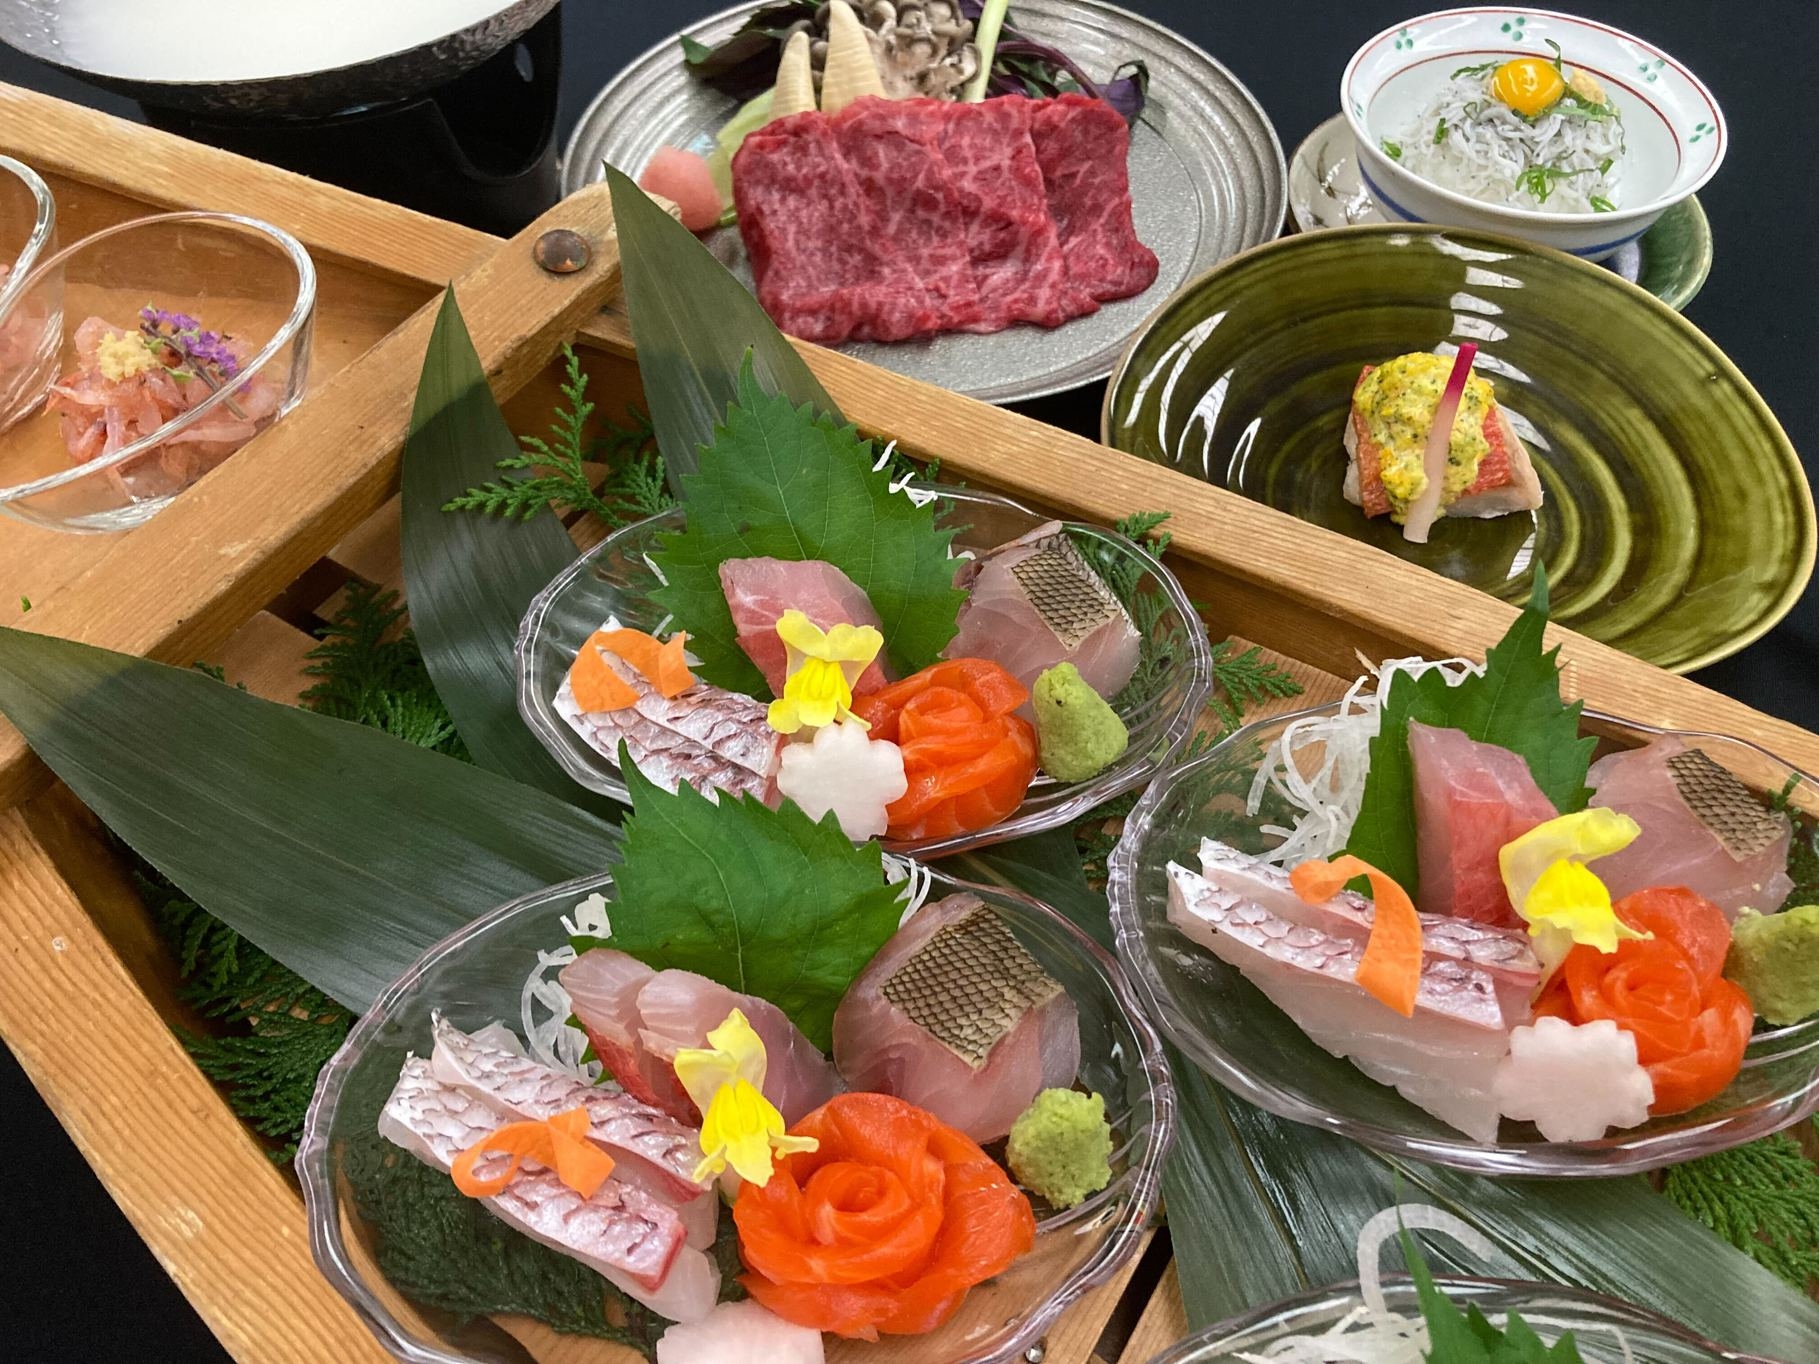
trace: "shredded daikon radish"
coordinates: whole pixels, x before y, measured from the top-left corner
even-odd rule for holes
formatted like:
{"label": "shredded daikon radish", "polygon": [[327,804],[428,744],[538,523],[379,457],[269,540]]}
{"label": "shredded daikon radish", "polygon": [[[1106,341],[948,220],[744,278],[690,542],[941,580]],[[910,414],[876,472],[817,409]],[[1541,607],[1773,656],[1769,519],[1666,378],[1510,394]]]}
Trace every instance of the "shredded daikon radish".
{"label": "shredded daikon radish", "polygon": [[[1382,1290],[1380,1255],[1383,1244],[1404,1229],[1422,1229],[1443,1232],[1482,1257],[1495,1257],[1495,1247],[1481,1232],[1456,1216],[1429,1205],[1403,1204],[1376,1213],[1361,1229],[1358,1240],[1359,1294],[1364,1301],[1323,1332],[1279,1338],[1258,1352],[1238,1352],[1235,1357],[1253,1364],[1424,1364],[1429,1344],[1427,1324],[1418,1314],[1403,1315],[1390,1310]],[[1572,1330],[1587,1364],[1597,1364],[1606,1357],[1585,1353],[1585,1325],[1542,1315],[1523,1317],[1529,1326],[1554,1328],[1562,1335]],[[1599,1326],[1591,1329],[1609,1332],[1624,1364],[1635,1364],[1632,1353],[1620,1329]],[[1488,1318],[1501,1330],[1507,1319],[1500,1314]]]}
{"label": "shredded daikon radish", "polygon": [[899,898],[904,907],[900,920],[899,928],[907,923],[924,905],[932,888],[932,874],[926,866],[912,859],[892,854],[883,854],[883,860],[886,879],[890,884],[902,884],[904,888]]}
{"label": "shredded daikon radish", "polygon": [[1366,672],[1346,692],[1334,714],[1305,717],[1290,723],[1267,751],[1249,790],[1248,813],[1254,817],[1261,808],[1266,791],[1272,790],[1300,813],[1292,827],[1265,824],[1260,832],[1282,840],[1262,857],[1267,861],[1291,867],[1307,860],[1329,858],[1343,850],[1360,807],[1369,766],[1369,748],[1379,729],[1381,707],[1397,674],[1416,676],[1439,669],[1452,687],[1483,668],[1462,658],[1433,661],[1415,657],[1390,660],[1374,666],[1365,661]]}
{"label": "shredded daikon radish", "polygon": [[[568,1021],[573,1015],[572,1001],[558,980],[548,974],[577,960],[574,946],[566,943],[553,950],[538,950],[536,964],[527,977],[521,993],[520,1018],[528,1052],[538,1062],[595,1083],[604,1069],[598,1062],[582,1062],[590,1042],[585,1032]],[[607,900],[596,891],[575,905],[573,916],[559,916],[564,936],[607,938],[611,932]]]}

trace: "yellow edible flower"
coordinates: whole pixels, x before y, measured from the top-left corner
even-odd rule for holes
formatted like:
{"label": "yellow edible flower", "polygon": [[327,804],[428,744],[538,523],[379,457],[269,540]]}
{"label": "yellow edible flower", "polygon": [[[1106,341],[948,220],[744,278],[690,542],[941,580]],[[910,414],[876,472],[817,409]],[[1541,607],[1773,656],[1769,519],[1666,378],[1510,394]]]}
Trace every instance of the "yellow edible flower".
{"label": "yellow edible flower", "polygon": [[843,720],[868,728],[851,710],[854,683],[881,651],[883,639],[877,628],[842,623],[825,632],[799,610],[785,610],[775,627],[787,650],[787,672],[783,695],[771,703],[767,716],[770,726],[783,734],[793,734],[805,726],[819,727]]}
{"label": "yellow edible flower", "polygon": [[141,338],[135,334],[112,332],[103,335],[97,346],[97,364],[104,378],[118,382],[149,371],[157,366],[158,362]]}
{"label": "yellow edible flower", "polygon": [[1505,845],[1499,852],[1500,871],[1511,903],[1527,923],[1546,976],[1550,976],[1576,943],[1588,945],[1603,953],[1614,952],[1621,940],[1647,938],[1617,917],[1607,887],[1584,863],[1626,848],[1642,831],[1634,819],[1610,809],[1595,807],[1549,820]]}
{"label": "yellow edible flower", "polygon": [[767,1062],[764,1045],[740,1009],[733,1009],[720,1026],[707,1033],[707,1048],[679,1050],[673,1064],[679,1081],[703,1115],[700,1143],[705,1156],[692,1175],[698,1183],[723,1174],[730,1167],[741,1179],[763,1188],[773,1174],[774,1156],[816,1150],[816,1139],[788,1136],[781,1113],[762,1094]]}

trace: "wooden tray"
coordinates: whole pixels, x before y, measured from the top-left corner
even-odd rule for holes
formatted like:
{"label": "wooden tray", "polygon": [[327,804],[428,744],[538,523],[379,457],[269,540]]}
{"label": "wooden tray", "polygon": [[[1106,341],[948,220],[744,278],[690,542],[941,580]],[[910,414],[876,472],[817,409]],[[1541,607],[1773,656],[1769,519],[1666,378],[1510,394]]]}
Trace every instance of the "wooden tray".
{"label": "wooden tray", "polygon": [[[575,337],[605,413],[638,397],[638,376],[626,318],[608,306],[618,267],[603,190],[569,200],[509,243],[35,94],[0,85],[0,149],[33,165],[56,190],[64,241],[132,215],[177,207],[234,210],[293,231],[315,255],[321,281],[311,396],[290,416],[141,529],[114,537],[72,536],[0,522],[1,621],[178,663],[211,658],[259,695],[295,702],[312,636],[351,578],[399,586],[396,468],[436,297],[453,279],[482,360],[516,430],[541,429],[555,393],[554,351]],[[197,1025],[176,999],[175,968],[94,818],[49,777],[9,725],[0,724],[0,917],[11,949],[0,954],[0,1032],[131,1221],[228,1350],[239,1360],[380,1364],[387,1357],[311,1264],[296,1186],[190,1062],[170,1028]],[[1212,637],[1244,636],[1287,660],[1309,692],[1298,704],[1334,698],[1365,656],[1481,654],[1509,625],[1511,608],[1352,541],[1087,440],[805,345],[808,361],[849,418],[965,479],[1081,519],[1106,522],[1138,509],[1172,510],[1173,565],[1205,610]],[[1571,690],[1597,708],[1659,725],[1747,736],[1809,772],[1819,770],[1819,737],[1562,630]],[[1047,1339],[1047,1364],[1141,1363],[1185,1330],[1164,1234],[1124,1274],[1076,1307]],[[536,235],[560,224],[595,240],[594,263],[575,276],[544,275],[530,261]],[[108,1020],[109,1066],[98,1081],[91,1041],[95,1017]]]}

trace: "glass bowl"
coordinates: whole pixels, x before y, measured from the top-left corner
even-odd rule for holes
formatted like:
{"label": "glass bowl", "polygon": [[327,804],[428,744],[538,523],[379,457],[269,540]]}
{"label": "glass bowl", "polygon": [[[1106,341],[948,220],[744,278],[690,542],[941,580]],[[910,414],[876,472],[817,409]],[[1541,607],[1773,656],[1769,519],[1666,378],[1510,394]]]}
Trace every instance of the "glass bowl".
{"label": "glass bowl", "polygon": [[0,154],[0,432],[4,432],[38,402],[53,377],[60,324],[54,289],[46,289],[28,306],[15,307],[34,264],[44,252],[56,250],[56,202],[47,184],[28,165]]}
{"label": "glass bowl", "polygon": [[[1107,550],[1136,566],[1136,594],[1152,599],[1148,637],[1166,650],[1168,661],[1151,686],[1132,685],[1112,701],[1130,731],[1130,745],[1119,760],[1088,781],[1063,784],[1040,773],[1014,816],[984,830],[911,842],[884,841],[888,849],[927,859],[1028,835],[1075,821],[1095,806],[1147,782],[1190,734],[1212,688],[1212,661],[1204,629],[1175,575],[1142,547],[1115,532],[1079,523],[1063,522],[1077,545]],[[577,559],[533,601],[521,625],[517,648],[519,710],[526,723],[560,764],[578,783],[622,802],[629,798],[616,763],[587,743],[557,711],[552,701],[584,641],[610,616],[629,627],[655,632],[669,617],[650,595],[661,584],[651,560],[665,535],[684,529],[684,511],[676,509],[626,526]],[[915,492],[939,497],[938,525],[958,527],[953,547],[981,553],[1051,521],[1001,496],[962,488],[917,484]]]}
{"label": "glass bowl", "polygon": [[205,329],[226,335],[246,351],[236,372],[197,405],[134,437],[111,452],[75,465],[64,436],[65,419],[47,406],[0,437],[0,508],[20,519],[66,531],[116,531],[140,524],[252,437],[288,412],[303,397],[308,371],[317,277],[305,248],[290,233],[255,219],[227,213],[182,212],[143,218],[106,228],[40,261],[21,283],[10,305],[62,319],[55,338],[54,372],[65,376],[77,367],[77,335],[84,320],[97,316],[121,331],[133,332],[145,307],[193,316]]}
{"label": "glass bowl", "polygon": [[[500,1020],[517,1028],[524,982],[539,953],[566,943],[561,917],[592,892],[612,896],[612,878],[603,873],[529,894],[472,923],[434,947],[377,998],[319,1078],[297,1157],[314,1256],[320,1269],[396,1358],[411,1364],[520,1364],[558,1356],[568,1364],[631,1364],[640,1357],[621,1346],[578,1336],[564,1337],[558,1353],[527,1351],[521,1340],[555,1341],[554,1333],[519,1318],[461,1320],[446,1311],[409,1302],[380,1270],[383,1236],[364,1214],[348,1173],[382,1143],[374,1123],[408,1053],[428,1054],[432,1010],[466,1030]],[[1104,1095],[1119,1142],[1109,1187],[1072,1210],[1039,1212],[1036,1247],[1002,1275],[972,1290],[959,1314],[936,1333],[869,1344],[828,1338],[830,1361],[916,1361],[920,1364],[1010,1364],[1036,1343],[1064,1309],[1134,1255],[1157,1202],[1162,1163],[1173,1138],[1174,1097],[1160,1038],[1146,1019],[1115,960],[1054,910],[1016,892],[964,883],[935,872],[928,900],[965,889],[989,905],[1047,971],[1063,984],[1079,1010],[1082,1051],[1079,1081]]]}
{"label": "glass bowl", "polygon": [[[1187,939],[1168,922],[1166,865],[1172,860],[1193,867],[1202,836],[1215,836],[1246,852],[1261,853],[1278,843],[1262,826],[1282,823],[1288,812],[1266,801],[1255,816],[1246,812],[1252,779],[1269,746],[1296,718],[1335,714],[1333,704],[1248,724],[1204,754],[1163,773],[1139,801],[1110,860],[1108,893],[1119,953],[1151,1015],[1176,1045],[1228,1089],[1277,1115],[1335,1132],[1386,1152],[1489,1175],[1552,1177],[1600,1177],[1642,1172],[1725,1149],[1786,1127],[1819,1108],[1819,1019],[1757,1032],[1749,1045],[1741,1073],[1719,1097],[1691,1111],[1663,1117],[1586,1143],[1548,1143],[1531,1124],[1504,1120],[1496,1143],[1478,1144],[1317,1045],[1231,966]],[[1600,753],[1673,732],[1762,793],[1786,792],[1791,808],[1810,819],[1819,809],[1819,783],[1753,744],[1722,736],[1668,731],[1587,711],[1582,726],[1602,739]]]}
{"label": "glass bowl", "polygon": [[[1625,1343],[1635,1364],[1712,1364],[1729,1360],[1741,1364],[1776,1364],[1764,1357],[1729,1351],[1654,1312],[1597,1294],[1556,1285],[1470,1278],[1439,1278],[1435,1281],[1456,1304],[1475,1303],[1489,1318],[1515,1311],[1550,1342],[1570,1329],[1590,1364],[1620,1364]],[[1262,1353],[1284,1338],[1322,1332],[1364,1304],[1354,1283],[1316,1290],[1213,1325],[1154,1357],[1148,1364],[1239,1364],[1239,1352]],[[1419,1306],[1412,1280],[1387,1280],[1382,1287],[1388,1308],[1401,1315],[1419,1316]]]}

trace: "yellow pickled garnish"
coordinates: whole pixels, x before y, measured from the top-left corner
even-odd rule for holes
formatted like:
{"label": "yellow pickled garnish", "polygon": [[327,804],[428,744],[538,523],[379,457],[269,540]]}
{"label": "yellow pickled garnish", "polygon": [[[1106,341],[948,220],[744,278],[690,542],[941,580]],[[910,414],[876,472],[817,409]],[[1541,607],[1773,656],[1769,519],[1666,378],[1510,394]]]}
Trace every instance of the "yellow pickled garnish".
{"label": "yellow pickled garnish", "polygon": [[1494,97],[1525,117],[1534,118],[1551,108],[1567,90],[1566,82],[1553,63],[1536,58],[1519,58],[1503,64],[1492,75],[1491,92]]}
{"label": "yellow pickled garnish", "polygon": [[110,332],[102,336],[97,346],[97,365],[103,377],[111,381],[120,382],[158,367],[158,362],[139,334]]}

